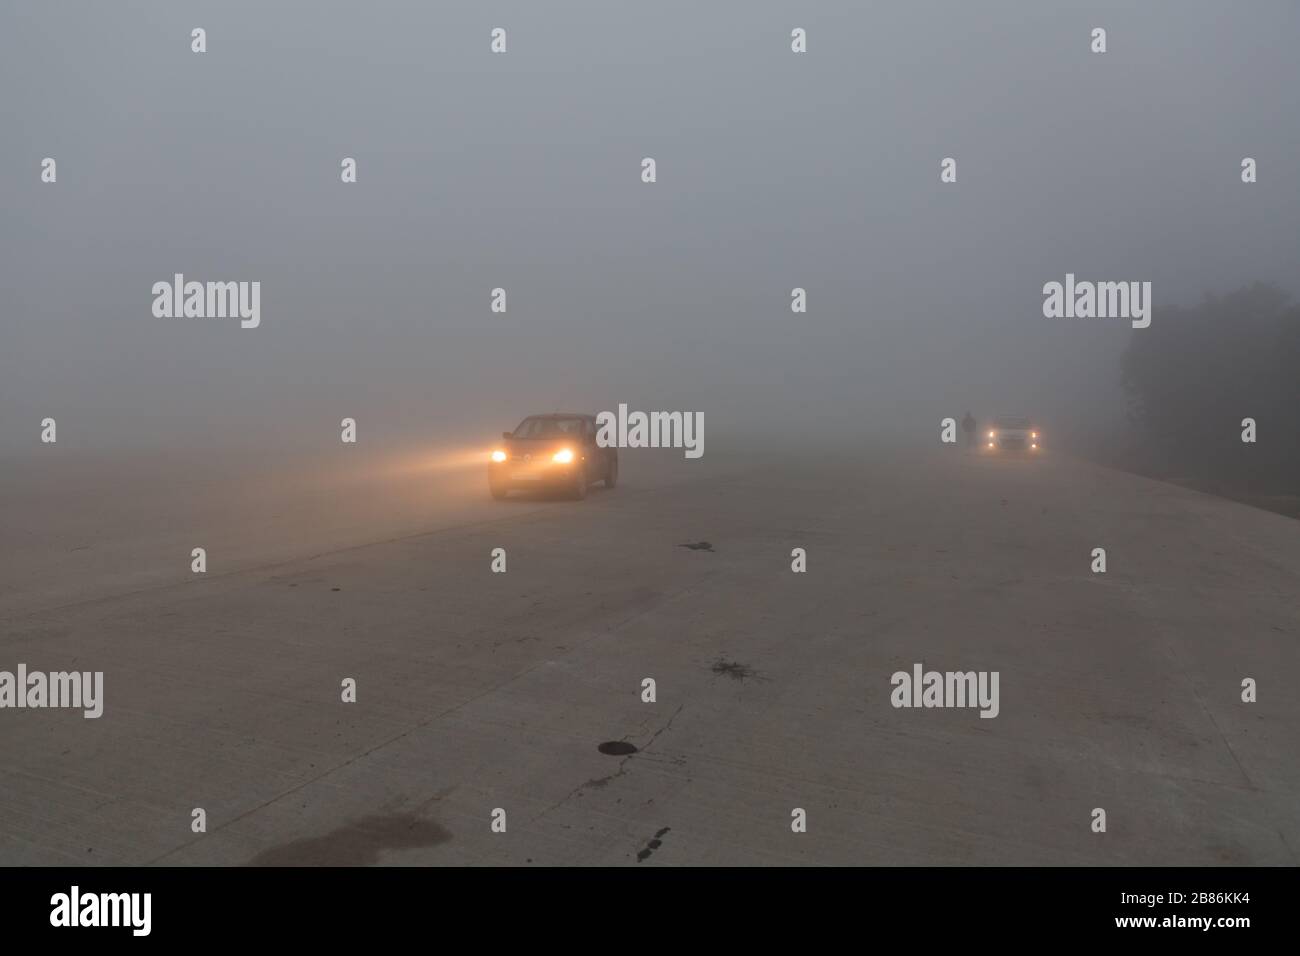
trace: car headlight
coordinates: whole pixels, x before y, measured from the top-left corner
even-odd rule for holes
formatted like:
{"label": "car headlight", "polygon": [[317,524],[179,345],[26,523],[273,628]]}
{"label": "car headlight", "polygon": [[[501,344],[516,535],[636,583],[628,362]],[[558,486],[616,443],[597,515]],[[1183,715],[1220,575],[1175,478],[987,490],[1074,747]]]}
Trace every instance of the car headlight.
{"label": "car headlight", "polygon": [[491,460],[498,463],[506,461],[507,457],[506,452],[498,449],[493,451],[491,454]]}
{"label": "car headlight", "polygon": [[559,451],[554,454],[552,460],[557,463],[566,464],[573,461],[574,455],[571,449],[566,448]]}
{"label": "car headlight", "polygon": [[988,444],[989,449],[994,447],[994,444],[991,440]]}
{"label": "car headlight", "polygon": [[992,439],[995,438],[995,432],[991,431],[988,434],[988,438]]}
{"label": "car headlight", "polygon": [[1038,436],[1036,432],[1031,432],[1031,438],[1037,440]]}

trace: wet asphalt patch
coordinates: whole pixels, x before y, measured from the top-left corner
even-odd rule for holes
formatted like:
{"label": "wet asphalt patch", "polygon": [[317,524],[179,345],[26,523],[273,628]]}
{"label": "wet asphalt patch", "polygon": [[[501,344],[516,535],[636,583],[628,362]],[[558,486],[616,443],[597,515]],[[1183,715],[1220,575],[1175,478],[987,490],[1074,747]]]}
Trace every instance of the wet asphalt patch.
{"label": "wet asphalt patch", "polygon": [[291,867],[298,866],[329,867],[351,867],[376,865],[385,852],[436,846],[451,840],[452,834],[439,824],[408,813],[374,815],[348,822],[328,834],[295,840],[263,851],[246,864],[252,866]]}

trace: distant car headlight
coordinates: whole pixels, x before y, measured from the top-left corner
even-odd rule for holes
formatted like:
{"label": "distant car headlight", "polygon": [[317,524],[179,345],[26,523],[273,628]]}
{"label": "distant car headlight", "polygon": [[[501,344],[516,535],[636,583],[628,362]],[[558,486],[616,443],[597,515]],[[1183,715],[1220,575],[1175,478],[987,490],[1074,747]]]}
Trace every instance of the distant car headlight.
{"label": "distant car headlight", "polygon": [[1037,449],[1038,447],[1037,443],[1032,443],[1031,445],[1031,449]]}
{"label": "distant car headlight", "polygon": [[564,464],[572,462],[574,457],[573,450],[566,448],[554,453],[552,460],[557,463]]}
{"label": "distant car headlight", "polygon": [[988,434],[988,438],[992,439],[995,438],[995,432],[991,431]]}
{"label": "distant car headlight", "polygon": [[1037,432],[1031,432],[1031,439],[1035,439],[1035,441],[1038,437]]}
{"label": "distant car headlight", "polygon": [[491,454],[491,461],[499,463],[507,460],[506,452],[502,450],[494,450]]}
{"label": "distant car headlight", "polygon": [[994,444],[991,440],[988,444],[989,449],[994,447]]}

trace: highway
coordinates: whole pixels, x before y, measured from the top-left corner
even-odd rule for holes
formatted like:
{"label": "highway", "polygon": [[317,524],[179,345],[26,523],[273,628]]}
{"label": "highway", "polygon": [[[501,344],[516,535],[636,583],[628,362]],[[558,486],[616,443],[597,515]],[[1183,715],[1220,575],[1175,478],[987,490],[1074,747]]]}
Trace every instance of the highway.
{"label": "highway", "polygon": [[[1296,864],[1300,850],[1300,523],[1276,514],[1067,458],[986,460],[951,449],[861,445],[862,451],[775,450],[749,458],[624,451],[621,486],[578,502],[543,498],[492,502],[473,451],[403,459],[349,475],[212,474],[165,481],[144,464],[70,472],[61,464],[8,471],[0,508],[0,669],[103,671],[103,716],[53,709],[0,709],[0,864],[323,865],[819,865]],[[999,674],[996,717],[970,707],[893,707],[891,675],[914,668]],[[190,571],[194,546],[206,548],[207,573]],[[806,572],[791,571],[795,548],[806,551]],[[1106,572],[1094,573],[1094,548],[1106,549]],[[491,570],[496,548],[505,549],[506,573]],[[1246,678],[1257,682],[1255,702],[1241,700]]]}

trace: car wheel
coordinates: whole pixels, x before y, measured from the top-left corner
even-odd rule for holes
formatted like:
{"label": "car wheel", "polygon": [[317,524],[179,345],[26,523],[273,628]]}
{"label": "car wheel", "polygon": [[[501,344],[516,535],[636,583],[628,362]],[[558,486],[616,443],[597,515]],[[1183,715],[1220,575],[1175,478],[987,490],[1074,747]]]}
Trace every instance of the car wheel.
{"label": "car wheel", "polygon": [[587,494],[587,480],[584,468],[578,468],[572,493],[575,500],[584,500]]}
{"label": "car wheel", "polygon": [[616,486],[618,478],[618,462],[617,458],[611,458],[608,465],[607,474],[604,480],[604,485],[606,489],[612,489]]}

